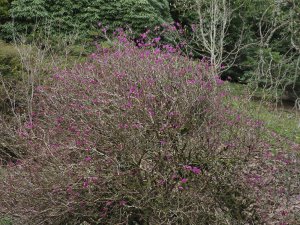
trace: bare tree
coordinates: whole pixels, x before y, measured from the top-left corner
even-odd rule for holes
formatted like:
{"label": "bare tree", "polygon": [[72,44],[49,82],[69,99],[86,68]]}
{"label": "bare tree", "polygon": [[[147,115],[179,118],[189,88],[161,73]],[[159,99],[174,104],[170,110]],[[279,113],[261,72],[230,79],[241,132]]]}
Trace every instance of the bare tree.
{"label": "bare tree", "polygon": [[[272,95],[272,98],[278,102],[285,95],[289,98],[286,91],[289,86],[292,92],[295,97],[296,96],[295,87],[299,74],[300,64],[300,55],[299,46],[296,45],[295,34],[299,32],[296,28],[293,14],[294,12],[294,7],[289,8],[289,13],[285,12],[283,17],[281,9],[283,2],[275,1],[266,8],[258,24],[259,30],[258,56],[257,65],[251,79],[251,84],[255,86],[255,92],[258,87],[262,87],[262,91],[267,95]],[[271,44],[272,40],[279,41],[284,41],[289,44],[285,47],[286,51],[273,50]],[[284,31],[284,35],[277,35]],[[276,34],[276,40],[274,39]]]}
{"label": "bare tree", "polygon": [[228,4],[226,0],[213,0],[208,3],[204,0],[196,0],[197,11],[198,15],[199,22],[198,26],[199,26],[200,35],[198,37],[201,41],[202,45],[204,48],[203,50],[209,53],[211,63],[214,67],[215,71],[214,72],[218,71],[224,61],[224,54],[225,38],[227,31],[231,18],[231,11]]}
{"label": "bare tree", "polygon": [[176,2],[181,9],[187,13],[191,11],[196,11],[196,18],[192,26],[193,31],[188,39],[188,48],[191,49],[204,57],[207,57],[211,64],[214,75],[220,74],[233,66],[240,51],[248,46],[244,45],[243,44],[244,27],[240,30],[239,38],[234,44],[228,42],[228,31],[234,14],[242,5],[237,8],[232,7],[229,0],[177,0]]}

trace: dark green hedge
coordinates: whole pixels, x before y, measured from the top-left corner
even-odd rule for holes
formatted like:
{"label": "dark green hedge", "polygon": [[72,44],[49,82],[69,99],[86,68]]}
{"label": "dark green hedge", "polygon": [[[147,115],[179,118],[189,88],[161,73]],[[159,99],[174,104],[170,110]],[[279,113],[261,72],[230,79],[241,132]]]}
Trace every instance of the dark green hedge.
{"label": "dark green hedge", "polygon": [[[49,26],[54,33],[70,33],[74,32],[78,33],[84,37],[89,37],[97,34],[98,29],[97,25],[100,21],[104,26],[109,25],[112,29],[129,25],[137,32],[142,32],[148,28],[152,28],[163,23],[172,21],[169,8],[169,4],[167,0],[63,0],[14,0],[11,4],[9,12],[9,17],[15,22],[7,21],[1,27],[0,37],[7,40],[12,39],[14,30],[18,33],[31,33],[36,25],[40,27]],[[6,14],[7,16],[7,0],[0,0],[4,2]]]}

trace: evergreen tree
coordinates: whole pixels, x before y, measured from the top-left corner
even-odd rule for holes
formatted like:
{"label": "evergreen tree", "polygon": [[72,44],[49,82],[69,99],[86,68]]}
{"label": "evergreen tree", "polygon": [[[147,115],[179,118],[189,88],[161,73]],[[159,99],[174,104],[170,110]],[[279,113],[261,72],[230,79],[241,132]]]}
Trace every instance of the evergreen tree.
{"label": "evergreen tree", "polygon": [[[56,32],[65,33],[72,32],[75,30],[85,37],[89,36],[96,31],[98,22],[101,22],[104,26],[108,25],[113,29],[130,25],[136,32],[142,32],[148,28],[152,28],[157,25],[172,21],[170,13],[169,4],[167,0],[66,0],[62,1],[58,0],[14,0],[11,4],[10,15],[14,22],[12,25],[12,21],[1,26],[2,36],[5,34],[6,38],[14,29],[18,32],[24,33],[26,31],[30,33],[34,25],[51,24],[51,28]],[[0,0],[5,2],[7,0]]]}

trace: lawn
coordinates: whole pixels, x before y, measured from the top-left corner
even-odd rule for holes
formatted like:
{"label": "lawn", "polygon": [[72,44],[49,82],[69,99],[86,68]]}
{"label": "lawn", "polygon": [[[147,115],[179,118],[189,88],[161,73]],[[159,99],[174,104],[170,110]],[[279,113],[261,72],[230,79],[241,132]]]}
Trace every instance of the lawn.
{"label": "lawn", "polygon": [[[298,110],[291,105],[280,105],[276,106],[276,104],[269,101],[263,100],[256,100],[261,96],[258,96],[259,92],[252,96],[251,101],[244,100],[233,98],[232,104],[237,108],[245,112],[252,117],[259,120],[263,121],[266,126],[271,132],[275,132],[279,135],[286,138],[291,141],[298,143],[300,143],[300,110]],[[249,96],[250,92],[245,85],[230,83],[226,83],[229,89],[232,96]]]}

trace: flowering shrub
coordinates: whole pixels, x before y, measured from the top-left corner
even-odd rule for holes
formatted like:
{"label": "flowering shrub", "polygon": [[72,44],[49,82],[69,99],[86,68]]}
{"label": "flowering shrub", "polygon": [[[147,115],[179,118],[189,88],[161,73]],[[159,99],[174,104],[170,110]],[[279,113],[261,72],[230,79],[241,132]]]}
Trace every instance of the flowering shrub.
{"label": "flowering shrub", "polygon": [[0,184],[0,214],[8,215],[15,220],[15,224],[79,224],[85,222],[93,224],[222,224],[226,221],[231,224],[254,223],[257,218],[248,191],[239,176],[249,158],[256,150],[261,124],[239,115],[237,112],[223,104],[227,94],[217,76],[211,74],[209,62],[196,62],[182,56],[177,48],[169,45],[158,47],[159,38],[136,46],[128,41],[123,31],[119,29],[117,38],[112,48],[98,48],[97,52],[90,55],[88,62],[67,70],[58,70],[45,85],[36,87],[34,114],[30,118],[16,133],[23,140],[27,153],[25,157],[15,162],[3,166],[4,170]]}

